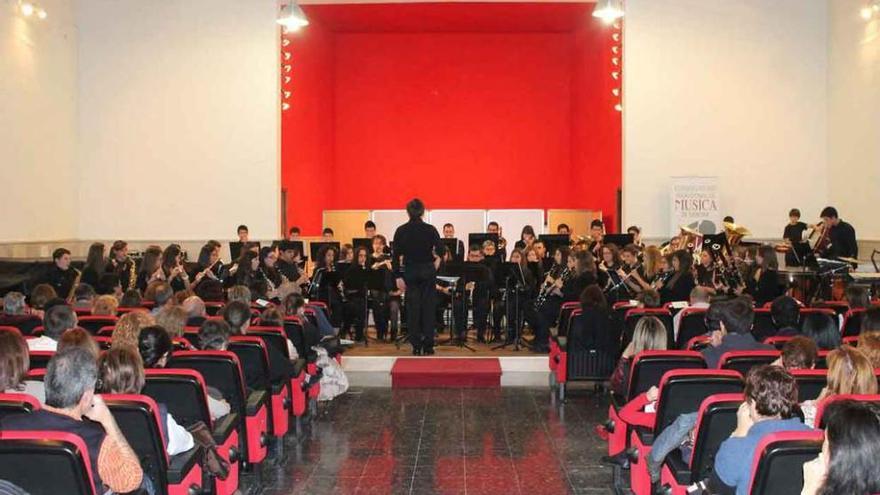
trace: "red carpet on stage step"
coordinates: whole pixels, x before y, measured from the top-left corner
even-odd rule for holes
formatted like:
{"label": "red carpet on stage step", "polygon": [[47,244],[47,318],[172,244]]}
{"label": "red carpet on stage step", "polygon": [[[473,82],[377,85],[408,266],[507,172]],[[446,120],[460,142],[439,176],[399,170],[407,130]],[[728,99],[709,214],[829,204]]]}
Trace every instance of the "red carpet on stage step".
{"label": "red carpet on stage step", "polygon": [[398,358],[392,368],[392,387],[403,388],[485,388],[500,387],[501,367],[498,358],[424,358]]}

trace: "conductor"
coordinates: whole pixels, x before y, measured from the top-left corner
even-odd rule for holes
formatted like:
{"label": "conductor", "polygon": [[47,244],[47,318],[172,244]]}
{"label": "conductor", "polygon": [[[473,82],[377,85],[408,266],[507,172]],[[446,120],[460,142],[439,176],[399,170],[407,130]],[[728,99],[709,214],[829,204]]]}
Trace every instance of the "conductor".
{"label": "conductor", "polygon": [[438,232],[435,227],[422,221],[425,208],[421,200],[413,199],[405,206],[410,220],[396,229],[393,240],[392,262],[398,288],[405,291],[408,331],[409,339],[413,349],[413,355],[433,355],[435,320],[436,295],[435,282],[436,275],[435,250],[439,251],[443,246]]}

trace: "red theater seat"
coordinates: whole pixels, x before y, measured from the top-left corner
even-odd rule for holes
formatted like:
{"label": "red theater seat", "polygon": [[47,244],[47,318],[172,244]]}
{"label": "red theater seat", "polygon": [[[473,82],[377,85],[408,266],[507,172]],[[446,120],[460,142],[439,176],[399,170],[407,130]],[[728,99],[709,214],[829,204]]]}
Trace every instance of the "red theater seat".
{"label": "red theater seat", "polygon": [[91,469],[89,454],[84,442],[80,437],[70,433],[54,431],[0,431],[0,478],[14,484],[32,494],[96,495]]}
{"label": "red theater seat", "polygon": [[821,451],[824,436],[822,431],[802,431],[798,432],[781,432],[768,435],[762,439],[759,443],[752,461],[752,476],[749,494],[754,495],[800,495],[803,484],[803,464],[816,458]]}
{"label": "red theater seat", "polygon": [[24,413],[29,413],[40,409],[41,405],[37,399],[30,395],[18,393],[0,393],[0,420],[9,415]]}
{"label": "red theater seat", "polygon": [[852,400],[862,402],[870,402],[880,404],[880,394],[842,394],[829,397],[819,402],[817,405],[815,420],[815,427],[821,429],[825,429],[825,413],[828,406],[835,402],[846,400]]}
{"label": "red theater seat", "polygon": [[237,355],[245,372],[245,380],[249,388],[266,391],[271,395],[270,421],[271,431],[275,437],[282,437],[288,432],[291,401],[290,394],[290,382],[283,382],[275,385],[270,382],[270,364],[266,344],[261,338],[252,336],[232,336],[227,349]]}
{"label": "red theater seat", "polygon": [[752,367],[767,364],[771,364],[779,358],[781,354],[780,351],[762,350],[752,350],[750,351],[730,351],[723,354],[720,359],[718,369],[724,369],[735,370],[745,377]]}
{"label": "red theater seat", "polygon": [[861,325],[866,309],[860,308],[850,310],[845,313],[842,326],[842,336],[845,337],[858,336],[861,331]]}
{"label": "red theater seat", "polygon": [[55,353],[54,351],[29,351],[30,368],[31,370],[38,369],[44,369],[47,367],[48,363]]}
{"label": "red theater seat", "polygon": [[704,335],[708,332],[705,322],[705,314],[707,310],[704,308],[684,308],[681,313],[681,318],[679,324],[679,332],[676,341],[676,349],[687,349],[689,341],[696,337]]}
{"label": "red theater seat", "polygon": [[78,326],[88,331],[90,334],[95,335],[103,328],[108,326],[112,327],[116,325],[118,318],[114,316],[83,316],[78,318]]}

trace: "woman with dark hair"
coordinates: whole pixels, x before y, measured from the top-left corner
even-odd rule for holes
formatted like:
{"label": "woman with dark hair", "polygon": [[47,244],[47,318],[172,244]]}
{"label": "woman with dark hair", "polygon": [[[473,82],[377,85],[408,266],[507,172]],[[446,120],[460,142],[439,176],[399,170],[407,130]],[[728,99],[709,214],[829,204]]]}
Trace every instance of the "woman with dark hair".
{"label": "woman with dark hair", "polygon": [[811,313],[804,316],[801,328],[802,335],[811,338],[821,350],[830,350],[835,349],[840,346],[841,342],[840,331],[834,318],[825,314],[815,313]]}
{"label": "woman with dark hair", "polygon": [[610,321],[610,315],[604,294],[597,284],[593,283],[587,286],[580,295],[581,313],[572,319],[568,335],[568,351],[597,351],[600,357],[612,360],[617,350],[617,344],[612,332]]}
{"label": "woman with dark hair", "polygon": [[825,412],[826,423],[823,450],[817,458],[803,465],[804,484],[801,495],[867,495],[880,493],[880,472],[877,468],[877,459],[880,459],[880,407],[875,403],[850,400],[841,400],[829,404]]}
{"label": "woman with dark hair", "polygon": [[162,270],[165,276],[165,280],[170,284],[175,293],[177,292],[190,289],[190,283],[189,276],[186,271],[183,264],[183,254],[180,246],[176,244],[169,244],[162,254]]}
{"label": "woman with dark hair", "polygon": [[104,243],[97,242],[90,245],[87,255],[85,264],[82,271],[81,282],[88,284],[93,287],[97,287],[100,281],[101,277],[107,269],[107,259],[104,254]]}
{"label": "woman with dark hair", "polygon": [[696,284],[709,290],[711,294],[716,294],[716,258],[714,252],[709,249],[703,249],[700,254],[700,258],[699,263],[695,266],[694,271]]}
{"label": "woman with dark hair", "polygon": [[508,295],[508,300],[505,306],[506,314],[507,332],[505,344],[513,344],[517,334],[517,325],[520,325],[523,321],[525,309],[533,305],[537,289],[537,280],[533,272],[529,269],[525,254],[523,250],[514,248],[511,253],[510,262],[518,264],[525,283],[523,286],[511,286]]}
{"label": "woman with dark hair", "polygon": [[260,249],[260,263],[256,275],[258,279],[265,280],[268,285],[268,290],[270,297],[274,297],[277,290],[282,284],[283,281],[281,275],[275,266],[278,259],[278,255],[277,251],[274,247],[266,246]]}
{"label": "woman with dark hair", "polygon": [[310,297],[327,304],[330,312],[329,318],[333,327],[338,328],[342,325],[344,309],[338,284],[339,278],[337,272],[338,250],[331,245],[325,245],[317,253],[310,291]]}
{"label": "woman with dark hair", "polygon": [[243,250],[237,260],[234,275],[231,279],[234,285],[244,286],[250,288],[252,287],[257,279],[257,271],[259,267],[259,255],[250,250]]}
{"label": "woman with dark hair", "polygon": [[783,294],[784,290],[778,281],[778,261],[773,246],[763,245],[758,250],[755,260],[755,270],[746,280],[746,293],[752,296],[756,306],[760,307],[767,303],[772,301],[777,297]]}
{"label": "woman with dark hair", "polygon": [[370,270],[368,266],[368,249],[364,246],[354,247],[354,262],[343,276],[342,282],[346,301],[344,305],[343,325],[340,329],[339,336],[344,337],[348,335],[352,325],[355,329],[355,341],[360,342],[365,340],[366,306],[367,290],[365,284],[367,274]]}
{"label": "woman with dark hair", "polygon": [[215,241],[208,241],[200,250],[198,261],[198,272],[195,278],[194,286],[205,280],[205,278],[221,282],[226,274],[223,263],[220,257],[220,244]]}
{"label": "woman with dark hair", "polygon": [[536,239],[536,235],[534,230],[531,225],[526,225],[522,228],[520,240],[515,243],[515,249],[524,250],[532,246],[532,245]]}
{"label": "woman with dark hair", "polygon": [[136,288],[143,294],[149,284],[157,280],[165,280],[165,274],[162,268],[162,250],[157,246],[148,246],[144,253],[138,272],[136,280]]}
{"label": "woman with dark hair", "polygon": [[688,301],[692,290],[696,285],[692,270],[693,264],[693,259],[691,253],[685,250],[677,250],[672,255],[672,268],[673,274],[666,283],[661,281],[657,283],[657,289],[660,293],[662,303],[677,301]]}
{"label": "woman with dark hair", "polygon": [[43,381],[26,380],[30,364],[28,347],[24,338],[16,331],[0,329],[0,393],[21,393],[30,395],[38,399],[40,403],[45,403],[45,391]]}

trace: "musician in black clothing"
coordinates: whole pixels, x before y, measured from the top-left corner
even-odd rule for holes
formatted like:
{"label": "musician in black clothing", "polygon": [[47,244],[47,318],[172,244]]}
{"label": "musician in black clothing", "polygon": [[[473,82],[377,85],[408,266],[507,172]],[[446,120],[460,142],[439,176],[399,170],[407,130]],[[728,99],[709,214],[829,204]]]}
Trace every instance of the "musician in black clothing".
{"label": "musician in black clothing", "polygon": [[668,281],[659,281],[656,286],[661,295],[661,302],[664,303],[676,301],[688,301],[692,290],[696,285],[692,270],[693,266],[693,256],[686,250],[678,250],[673,253],[672,258],[672,270],[673,274],[669,276]]}
{"label": "musician in black clothing", "polygon": [[709,290],[711,294],[715,294],[716,290],[716,274],[715,257],[714,252],[708,249],[703,249],[700,254],[700,263],[695,268],[695,280],[698,286],[704,287]]}
{"label": "musician in black clothing", "polygon": [[229,277],[234,281],[233,285],[239,285],[251,288],[258,279],[257,273],[259,268],[259,255],[250,250],[242,250],[242,251],[236,263],[236,269],[233,276]]}
{"label": "musician in black clothing", "polygon": [[[385,283],[383,290],[370,289],[370,308],[372,309],[378,340],[384,340],[388,331],[390,315],[391,300],[389,293],[396,289],[392,272],[391,253],[387,246],[386,238],[382,235],[374,235],[372,239],[372,250],[370,254],[368,264],[370,269],[382,272]],[[392,341],[396,339],[398,329],[396,320],[392,326],[391,337]],[[401,299],[398,294],[397,301]]]}
{"label": "musician in black clothing", "polygon": [[507,332],[505,344],[511,344],[513,343],[517,333],[516,325],[524,321],[525,308],[534,306],[534,301],[537,291],[537,279],[534,274],[529,268],[523,251],[515,248],[510,255],[510,262],[518,264],[523,274],[523,278],[525,282],[524,286],[514,285],[516,282],[510,280],[508,287],[503,287],[504,280],[498,280],[498,285],[509,290],[505,306],[507,323]]}
{"label": "musician in black clothing", "polygon": [[117,240],[112,244],[106,267],[106,272],[117,274],[123,291],[134,288],[137,276],[134,261],[128,257],[128,246],[126,242],[121,240]]}
{"label": "musician in black clothing", "polygon": [[[465,253],[465,249],[463,241],[460,238],[457,243],[457,247],[455,252],[451,253],[452,257],[455,261],[463,261]],[[455,238],[455,230],[453,224],[449,223],[445,223],[443,227],[443,238],[450,239]]]}
{"label": "musician in black clothing", "polygon": [[532,350],[539,353],[545,353],[549,351],[549,331],[556,323],[563,303],[577,301],[581,293],[587,286],[596,282],[595,263],[591,254],[585,251],[581,251],[567,257],[565,269],[552,283],[549,287],[549,295],[532,310],[526,310],[526,319],[535,330],[535,339]]}
{"label": "musician in black clothing", "polygon": [[276,249],[270,246],[266,246],[260,249],[260,263],[257,272],[257,278],[267,281],[270,297],[274,297],[277,289],[282,285],[283,280],[281,275],[278,271],[276,267],[278,256]]}
{"label": "musician in black clothing", "polygon": [[[617,271],[622,265],[618,247],[613,244],[607,244],[601,246],[600,250],[602,258],[598,266],[598,283],[606,292],[611,286],[617,282],[615,275]],[[609,300],[609,303],[613,304],[613,302]]]}
{"label": "musician in black clothing", "polygon": [[331,245],[325,245],[319,250],[317,258],[315,262],[315,270],[313,274],[311,288],[311,297],[327,304],[330,311],[329,319],[333,327],[339,328],[342,323],[344,310],[341,297],[338,286],[335,282],[337,269],[337,250]]}
{"label": "musician in black clothing", "polygon": [[[484,263],[485,259],[479,245],[472,245],[469,250],[467,262],[481,264],[482,277],[485,281],[480,282],[466,281],[465,286],[459,285],[453,300],[453,314],[457,338],[465,341],[467,330],[467,300],[471,301],[473,312],[473,320],[478,342],[486,342],[487,338],[488,318],[490,307],[491,297],[496,292],[493,274],[490,268]],[[466,299],[462,302],[462,297]]]}
{"label": "musician in black clothing", "polygon": [[[546,245],[543,240],[536,240],[533,244],[533,250],[540,264],[542,275],[538,277],[539,281],[543,279],[543,273],[549,271],[554,262],[555,253],[548,253]],[[527,261],[532,262],[532,259]]]}
{"label": "musician in black clothing", "polygon": [[360,246],[355,249],[354,258],[355,262],[344,272],[342,281],[345,298],[343,324],[340,330],[340,336],[346,336],[353,325],[355,329],[355,341],[360,342],[365,340],[366,308],[367,290],[363,283],[367,272],[371,269],[368,265],[368,251],[366,247]]}
{"label": "musician in black clothing", "polygon": [[85,265],[83,266],[81,282],[93,287],[97,287],[100,277],[105,273],[106,269],[107,260],[104,256],[104,244],[99,242],[91,244],[88,251]]}
{"label": "musician in black clothing", "polygon": [[631,244],[624,247],[621,251],[621,267],[617,270],[617,274],[622,282],[621,293],[629,297],[634,298],[645,289],[640,281],[644,281],[645,275],[643,266],[639,262],[639,257],[640,253],[638,248],[635,244]]}
{"label": "musician in black clothing", "polygon": [[70,251],[64,248],[58,248],[53,253],[53,263],[40,282],[50,284],[55,290],[58,297],[67,299],[73,292],[72,290],[76,282],[78,275],[78,271],[70,267],[71,261],[71,255]]}
{"label": "musician in black clothing", "polygon": [[785,257],[786,265],[791,266],[798,266],[802,263],[794,251],[794,247],[804,241],[803,235],[808,226],[805,222],[800,221],[801,215],[799,209],[790,209],[789,216],[789,223],[785,226],[783,236],[784,241],[791,249],[786,253]]}
{"label": "musician in black clothing", "polygon": [[830,240],[829,252],[825,254],[829,257],[836,258],[842,257],[858,258],[858,247],[855,230],[852,225],[839,218],[837,210],[830,206],[823,209],[820,215],[825,224],[826,228],[830,228],[829,236]]}
{"label": "musician in black clothing", "polygon": [[162,262],[161,266],[164,274],[164,278],[171,286],[175,293],[177,292],[190,289],[190,283],[189,276],[184,268],[182,250],[178,244],[171,244],[162,252]]}
{"label": "musician in black clothing", "polygon": [[532,246],[536,242],[537,238],[535,234],[534,228],[530,225],[525,225],[521,232],[521,239],[515,243],[514,248],[517,249],[524,250]]}
{"label": "musician in black clothing", "polygon": [[502,230],[499,224],[495,221],[490,221],[487,226],[487,233],[492,234],[498,234],[498,240],[497,251],[499,256],[503,259],[507,259],[506,250],[506,241],[502,235]]}
{"label": "musician in black clothing", "polygon": [[304,285],[308,283],[308,278],[304,270],[300,267],[299,260],[300,253],[296,244],[289,241],[282,241],[279,245],[279,257],[275,265],[277,271],[289,281],[294,283],[299,286]]}
{"label": "musician in black clothing", "polygon": [[746,292],[751,295],[756,306],[760,307],[767,303],[772,301],[784,293],[784,287],[779,283],[778,270],[778,263],[774,247],[767,245],[759,247],[755,262],[756,269],[746,280]]}
{"label": "musician in black clothing", "polygon": [[435,252],[439,252],[442,243],[436,228],[422,220],[425,208],[421,200],[413,199],[407,204],[408,222],[397,228],[394,235],[392,261],[397,280],[398,288],[406,291],[406,295],[408,332],[414,355],[433,354],[436,298],[435,281],[436,273]]}
{"label": "musician in black clothing", "polygon": [[[504,307],[503,295],[500,290],[504,287],[499,287],[499,283],[494,285],[489,294],[489,303],[491,307],[493,335],[493,340],[500,340],[502,320],[505,312]],[[482,263],[486,265],[493,277],[497,276],[501,264],[504,260],[497,254],[496,247],[492,241],[488,240],[483,243],[482,249],[483,259]]]}

